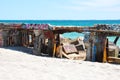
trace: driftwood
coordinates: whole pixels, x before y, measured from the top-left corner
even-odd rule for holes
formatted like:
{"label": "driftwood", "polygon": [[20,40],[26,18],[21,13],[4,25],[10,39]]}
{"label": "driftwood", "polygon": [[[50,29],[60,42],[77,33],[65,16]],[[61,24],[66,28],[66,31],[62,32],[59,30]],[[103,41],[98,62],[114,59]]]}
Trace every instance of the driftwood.
{"label": "driftwood", "polygon": [[120,64],[120,58],[114,57],[108,57],[107,59],[109,63],[116,63]]}
{"label": "driftwood", "polygon": [[68,59],[77,60],[85,60],[86,58],[86,51],[77,51],[76,47],[75,46],[71,44],[72,45],[64,45],[60,47],[60,57],[63,57],[61,56],[68,58]]}
{"label": "driftwood", "polygon": [[119,47],[113,44],[110,44],[109,46],[108,57],[118,57],[119,51]]}

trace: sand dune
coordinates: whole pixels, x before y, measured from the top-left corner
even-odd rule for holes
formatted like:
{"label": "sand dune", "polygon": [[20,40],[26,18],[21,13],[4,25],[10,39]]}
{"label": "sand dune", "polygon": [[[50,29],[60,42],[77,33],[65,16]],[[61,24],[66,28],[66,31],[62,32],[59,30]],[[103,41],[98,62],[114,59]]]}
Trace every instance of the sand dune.
{"label": "sand dune", "polygon": [[[77,61],[73,60],[61,59],[45,57],[37,56],[29,54],[27,54],[32,52],[30,51],[20,47],[18,48],[10,48],[4,49],[6,48],[0,48],[0,80],[119,80],[120,76],[120,65],[116,64],[102,63],[95,62],[83,61]],[[19,51],[16,50],[20,49],[19,50]],[[29,53],[26,53],[27,52]]]}

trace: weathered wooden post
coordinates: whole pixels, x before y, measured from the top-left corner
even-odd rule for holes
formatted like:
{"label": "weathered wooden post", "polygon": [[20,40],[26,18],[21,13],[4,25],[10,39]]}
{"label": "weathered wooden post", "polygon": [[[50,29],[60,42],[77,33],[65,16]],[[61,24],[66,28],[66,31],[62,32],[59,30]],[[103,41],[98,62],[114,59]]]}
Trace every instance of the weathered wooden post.
{"label": "weathered wooden post", "polygon": [[34,46],[35,35],[33,31],[33,29],[31,33],[32,33],[32,41],[30,46]]}
{"label": "weathered wooden post", "polygon": [[57,51],[60,45],[60,34],[55,34],[54,39],[54,44],[53,57],[60,55],[59,54],[58,52],[57,54]]}
{"label": "weathered wooden post", "polygon": [[107,51],[108,43],[108,39],[106,38],[104,43],[104,47],[103,56],[103,62],[107,62],[108,50]]}
{"label": "weathered wooden post", "polygon": [[2,30],[0,28],[0,47],[4,46],[3,45],[3,41]]}
{"label": "weathered wooden post", "polygon": [[54,44],[53,49],[53,57],[55,57],[56,47],[56,42],[55,35],[54,33],[53,44]]}
{"label": "weathered wooden post", "polygon": [[87,60],[94,61],[96,61],[96,33],[95,32],[91,32],[90,35],[89,42],[87,50]]}
{"label": "weathered wooden post", "polygon": [[21,31],[22,41],[22,46],[24,46],[24,30]]}
{"label": "weathered wooden post", "polygon": [[96,32],[92,33],[92,38],[93,36],[92,41],[92,61],[96,61],[96,33],[94,33]]}
{"label": "weathered wooden post", "polygon": [[21,38],[20,31],[16,29],[17,30],[14,30],[13,34],[14,46],[20,46],[21,42]]}
{"label": "weathered wooden post", "polygon": [[108,46],[107,34],[103,33],[105,32],[100,30],[106,30],[107,26],[106,28],[106,25],[96,25],[97,30],[102,31],[100,32],[96,32],[96,42],[97,40],[96,45],[96,50],[97,52],[96,57],[96,61],[101,62],[107,62]]}
{"label": "weathered wooden post", "polygon": [[35,37],[34,44],[33,54],[37,55],[41,55],[42,43],[42,39],[44,36],[42,30],[34,30]]}
{"label": "weathered wooden post", "polygon": [[53,42],[54,44],[53,38],[49,38],[51,39],[48,39],[48,49],[47,47],[48,50],[47,51],[50,57],[51,56],[52,58],[53,54]]}
{"label": "weathered wooden post", "polygon": [[6,47],[7,45],[8,47],[8,39],[9,31],[7,30],[2,30],[2,34],[3,44],[2,45]]}
{"label": "weathered wooden post", "polygon": [[[105,52],[107,51],[104,52],[105,48],[106,49],[105,45],[106,47],[105,43],[106,45],[106,38],[105,34],[101,33],[97,33],[98,38],[97,36],[98,43],[97,41],[96,45],[97,51],[96,57],[96,61],[101,62],[103,62],[103,54],[104,54],[104,58],[107,53]],[[105,62],[105,58],[104,59]]]}
{"label": "weathered wooden post", "polygon": [[3,38],[2,33],[2,29],[4,25],[5,24],[0,23],[0,47],[4,46],[3,45]]}

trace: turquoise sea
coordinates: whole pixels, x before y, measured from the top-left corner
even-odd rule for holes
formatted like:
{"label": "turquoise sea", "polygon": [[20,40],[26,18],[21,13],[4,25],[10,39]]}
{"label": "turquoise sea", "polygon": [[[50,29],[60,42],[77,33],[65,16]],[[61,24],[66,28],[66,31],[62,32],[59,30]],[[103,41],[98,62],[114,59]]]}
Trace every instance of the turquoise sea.
{"label": "turquoise sea", "polygon": [[[0,23],[27,23],[42,24],[49,24],[55,26],[90,26],[91,27],[95,25],[96,24],[120,24],[120,20],[0,20]],[[71,33],[67,33],[63,34],[64,37],[73,38],[73,39],[79,37],[80,36],[84,36],[84,34],[83,33],[79,33],[73,32]],[[113,41],[115,38],[116,37],[111,37],[110,36],[109,41]],[[120,46],[120,38],[117,43],[118,46]]]}

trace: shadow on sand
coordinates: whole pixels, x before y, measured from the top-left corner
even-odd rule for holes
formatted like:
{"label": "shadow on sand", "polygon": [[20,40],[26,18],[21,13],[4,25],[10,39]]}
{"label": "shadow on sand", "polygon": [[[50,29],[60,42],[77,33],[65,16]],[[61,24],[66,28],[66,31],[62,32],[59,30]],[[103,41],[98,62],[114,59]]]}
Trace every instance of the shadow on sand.
{"label": "shadow on sand", "polygon": [[8,47],[2,47],[0,48],[8,49],[16,51],[22,52],[33,55],[33,53],[32,48],[29,48],[21,46],[16,47],[10,46]]}
{"label": "shadow on sand", "polygon": [[33,54],[33,47],[27,47],[19,46],[13,47],[15,46],[11,46],[7,47],[0,47],[2,48],[11,50],[15,51],[22,52],[26,54],[38,56],[46,57],[50,57],[50,56],[45,54],[39,55],[37,55]]}

